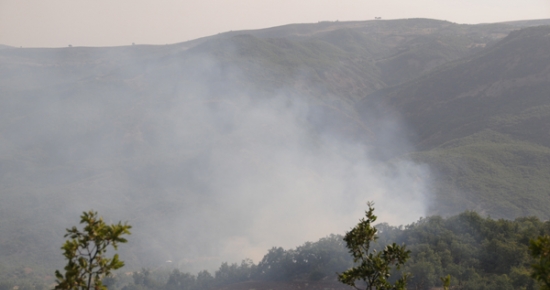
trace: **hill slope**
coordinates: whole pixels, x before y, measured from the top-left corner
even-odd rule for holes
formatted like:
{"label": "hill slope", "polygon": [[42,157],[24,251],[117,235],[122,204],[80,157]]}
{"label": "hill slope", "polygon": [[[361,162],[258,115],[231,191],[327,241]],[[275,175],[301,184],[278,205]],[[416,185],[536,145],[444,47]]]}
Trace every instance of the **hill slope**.
{"label": "hill slope", "polygon": [[545,219],[550,218],[546,210],[550,205],[550,192],[548,188],[548,163],[550,140],[550,81],[550,27],[543,26],[514,32],[494,46],[474,56],[447,65],[418,79],[398,87],[379,92],[363,100],[362,105],[366,107],[372,106],[374,100],[383,100],[389,110],[397,110],[410,130],[409,138],[421,152],[413,154],[417,160],[425,161],[432,165],[440,181],[436,187],[438,199],[434,205],[434,212],[444,214],[470,209],[475,209],[497,217],[513,218],[524,215],[536,215]]}

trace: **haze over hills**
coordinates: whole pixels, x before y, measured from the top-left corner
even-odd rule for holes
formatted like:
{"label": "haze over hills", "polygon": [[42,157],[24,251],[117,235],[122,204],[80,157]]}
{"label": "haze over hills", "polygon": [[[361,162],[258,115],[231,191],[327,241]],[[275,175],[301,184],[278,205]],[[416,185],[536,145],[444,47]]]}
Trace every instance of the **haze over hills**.
{"label": "haze over hills", "polygon": [[547,107],[549,64],[548,27],[517,29],[546,22],[542,21],[476,25],[460,25],[437,20],[414,19],[389,21],[343,22],[291,25],[255,31],[231,32],[183,43],[161,46],[140,45],[108,48],[73,47],[54,49],[0,49],[0,192],[0,254],[3,263],[14,265],[60,263],[59,251],[64,229],[74,224],[80,212],[92,208],[115,220],[129,220],[135,230],[125,255],[129,266],[156,265],[170,259],[183,267],[217,265],[219,260],[261,256],[268,246],[290,246],[337,231],[346,231],[362,213],[367,200],[375,200],[383,218],[392,223],[411,222],[425,214],[449,214],[472,208],[496,217],[513,218],[524,214],[548,218],[545,209],[550,201],[546,187],[550,171],[546,168],[548,153]]}

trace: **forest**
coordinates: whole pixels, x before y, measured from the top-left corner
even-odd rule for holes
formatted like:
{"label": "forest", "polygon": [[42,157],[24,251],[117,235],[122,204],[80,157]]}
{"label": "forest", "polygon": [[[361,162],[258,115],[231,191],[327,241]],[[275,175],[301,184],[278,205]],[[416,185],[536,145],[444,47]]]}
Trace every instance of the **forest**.
{"label": "forest", "polygon": [[[550,222],[544,222],[535,217],[525,217],[514,220],[494,219],[470,211],[446,218],[439,216],[426,217],[406,226],[395,227],[384,223],[378,225],[379,239],[373,246],[378,249],[391,242],[405,245],[411,252],[410,259],[400,271],[410,274],[408,289],[429,289],[442,286],[441,278],[450,274],[452,289],[537,289],[541,287],[531,278],[533,259],[529,254],[529,241],[541,235],[550,234]],[[133,282],[122,288],[127,290],[150,289],[202,289],[252,280],[281,281],[300,280],[318,281],[323,280],[335,280],[337,274],[352,266],[353,262],[340,235],[331,235],[314,242],[308,242],[293,249],[274,247],[256,264],[244,259],[241,264],[231,264],[223,263],[215,273],[201,272],[196,275],[181,272],[176,269],[169,273],[156,273],[146,269],[133,273]]]}
{"label": "forest", "polygon": [[[411,251],[410,258],[400,271],[409,274],[408,289],[429,289],[442,286],[441,278],[450,275],[452,289],[539,289],[540,285],[531,277],[534,260],[529,254],[529,242],[539,236],[550,234],[550,222],[544,222],[535,217],[524,217],[512,220],[486,218],[475,212],[468,211],[455,216],[449,217],[434,216],[423,218],[412,224],[397,227],[382,223],[377,225],[379,239],[373,245],[374,250],[380,250],[386,245],[393,242],[404,245]],[[257,264],[246,258],[240,263],[223,263],[212,273],[206,270],[194,274],[171,268],[151,269],[146,268],[126,274],[120,271],[111,277],[105,278],[103,282],[110,289],[133,290],[177,290],[220,289],[228,285],[250,281],[274,281],[278,282],[301,281],[312,283],[324,283],[336,281],[336,275],[354,265],[341,235],[332,234],[313,242],[307,242],[293,249],[271,248]],[[48,285],[38,277],[22,269],[20,272],[2,273],[0,290],[9,290],[16,286],[21,290],[33,290],[48,289]]]}

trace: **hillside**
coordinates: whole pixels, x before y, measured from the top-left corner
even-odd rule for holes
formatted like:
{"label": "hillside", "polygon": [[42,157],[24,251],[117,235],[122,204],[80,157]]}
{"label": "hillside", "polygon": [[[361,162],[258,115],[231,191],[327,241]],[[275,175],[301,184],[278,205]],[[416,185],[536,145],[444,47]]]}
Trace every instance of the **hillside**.
{"label": "hillside", "polygon": [[0,266],[22,269],[31,264],[47,272],[61,264],[59,249],[65,228],[73,225],[81,211],[93,208],[113,220],[128,220],[136,230],[124,254],[129,268],[156,267],[171,259],[183,267],[210,267],[222,259],[242,259],[281,241],[294,244],[347,228],[363,210],[366,200],[377,199],[387,218],[400,223],[431,213],[449,214],[471,208],[496,217],[512,218],[526,214],[547,218],[548,136],[546,127],[548,86],[548,28],[542,27],[517,30],[531,22],[476,25],[464,25],[424,19],[388,21],[336,22],[282,26],[263,30],[230,32],[188,42],[162,46],[136,46],[101,48],[73,47],[50,49],[5,48],[0,50],[0,192]]}
{"label": "hillside", "polygon": [[496,217],[511,218],[528,215],[536,215],[545,219],[549,217],[546,209],[550,206],[547,163],[550,143],[549,134],[550,82],[550,55],[547,49],[550,45],[550,27],[543,26],[514,32],[492,47],[466,59],[451,63],[429,74],[401,86],[378,92],[362,101],[362,105],[368,107],[379,100],[385,104],[387,110],[397,110],[410,130],[409,140],[422,152],[412,154],[416,160],[430,163],[439,181],[435,187],[439,200],[434,203],[434,213],[456,213],[465,209],[474,209]]}

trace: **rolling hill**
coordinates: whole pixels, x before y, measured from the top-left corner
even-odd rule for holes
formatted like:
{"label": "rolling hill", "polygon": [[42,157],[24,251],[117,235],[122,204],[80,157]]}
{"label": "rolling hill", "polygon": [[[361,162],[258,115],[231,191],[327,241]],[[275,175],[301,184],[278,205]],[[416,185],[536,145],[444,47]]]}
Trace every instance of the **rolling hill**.
{"label": "rolling hill", "polygon": [[[194,263],[202,267],[228,253],[237,255],[241,249],[267,246],[257,241],[281,238],[281,233],[302,221],[304,227],[288,233],[288,238],[305,233],[306,222],[316,221],[318,232],[341,228],[346,221],[331,225],[331,220],[355,220],[354,212],[361,212],[366,198],[388,194],[388,206],[404,199],[403,212],[450,215],[470,208],[495,217],[513,218],[524,215],[536,215],[547,220],[550,141],[548,137],[549,31],[545,21],[468,25],[425,19],[297,24],[261,30],[230,32],[182,43],[160,46],[36,48],[0,48],[0,252],[2,267],[18,268],[31,264],[48,270],[62,261],[59,252],[64,227],[72,226],[81,210],[97,209],[114,220],[129,220],[136,230],[125,254],[129,266],[157,265],[171,259],[186,267]],[[303,215],[305,202],[313,203],[316,210]],[[261,232],[260,221],[276,228]],[[426,191],[433,195],[415,194]]]}

